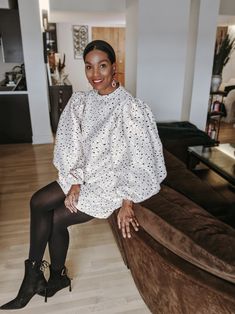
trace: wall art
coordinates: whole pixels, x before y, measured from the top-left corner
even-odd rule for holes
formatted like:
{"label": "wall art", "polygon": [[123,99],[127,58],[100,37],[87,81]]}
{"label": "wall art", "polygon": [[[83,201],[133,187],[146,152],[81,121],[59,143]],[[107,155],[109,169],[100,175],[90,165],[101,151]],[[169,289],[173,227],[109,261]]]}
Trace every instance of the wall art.
{"label": "wall art", "polygon": [[74,57],[75,59],[79,59],[82,58],[83,53],[84,49],[88,43],[88,26],[86,25],[73,25],[73,37],[74,53]]}

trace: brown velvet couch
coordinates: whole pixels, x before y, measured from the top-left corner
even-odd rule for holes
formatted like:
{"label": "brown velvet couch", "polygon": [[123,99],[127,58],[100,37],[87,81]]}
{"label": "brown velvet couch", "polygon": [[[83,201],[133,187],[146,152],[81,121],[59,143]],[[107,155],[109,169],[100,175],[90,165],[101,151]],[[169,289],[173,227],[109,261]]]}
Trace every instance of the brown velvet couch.
{"label": "brown velvet couch", "polygon": [[187,169],[186,165],[167,150],[165,148],[164,155],[168,174],[162,185],[161,191],[156,195],[141,203],[135,205],[135,212],[141,226],[138,232],[132,231],[132,239],[123,239],[116,223],[117,210],[109,219],[110,225],[125,263],[130,270],[137,287],[144,301],[153,314],[235,314],[235,203],[230,203],[208,185]]}

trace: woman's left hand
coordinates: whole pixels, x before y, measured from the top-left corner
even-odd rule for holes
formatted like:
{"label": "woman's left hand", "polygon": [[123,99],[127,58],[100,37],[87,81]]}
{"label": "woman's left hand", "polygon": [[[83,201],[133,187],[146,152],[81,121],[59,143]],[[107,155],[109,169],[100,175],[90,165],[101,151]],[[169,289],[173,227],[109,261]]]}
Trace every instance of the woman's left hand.
{"label": "woman's left hand", "polygon": [[127,200],[123,200],[122,206],[119,211],[117,217],[117,221],[119,229],[121,229],[123,237],[126,238],[126,237],[131,238],[130,226],[132,226],[136,232],[137,231],[138,231],[139,224],[138,221],[135,216],[133,208],[133,204],[131,201]]}
{"label": "woman's left hand", "polygon": [[64,201],[65,206],[69,209],[71,213],[75,212],[76,214],[77,210],[76,205],[78,201],[80,190],[80,185],[76,184],[78,185],[72,185]]}

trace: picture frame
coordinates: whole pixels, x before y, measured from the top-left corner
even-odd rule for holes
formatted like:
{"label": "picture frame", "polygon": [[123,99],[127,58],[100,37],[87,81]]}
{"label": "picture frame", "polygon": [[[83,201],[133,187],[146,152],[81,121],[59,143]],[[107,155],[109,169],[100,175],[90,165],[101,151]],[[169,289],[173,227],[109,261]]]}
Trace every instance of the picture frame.
{"label": "picture frame", "polygon": [[74,59],[78,59],[82,58],[83,52],[85,48],[88,43],[89,38],[88,33],[88,26],[86,25],[73,25],[72,29],[73,35],[74,56]]}

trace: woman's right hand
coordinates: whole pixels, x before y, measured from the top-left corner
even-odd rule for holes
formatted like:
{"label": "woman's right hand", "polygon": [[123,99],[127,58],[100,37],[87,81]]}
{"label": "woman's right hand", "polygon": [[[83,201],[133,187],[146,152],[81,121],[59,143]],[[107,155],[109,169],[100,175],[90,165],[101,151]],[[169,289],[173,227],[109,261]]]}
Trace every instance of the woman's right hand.
{"label": "woman's right hand", "polygon": [[117,217],[118,226],[121,231],[124,238],[131,238],[131,232],[130,230],[131,226],[133,227],[135,231],[138,231],[139,229],[139,224],[134,212],[133,207],[133,202],[129,200],[123,200],[121,208],[119,210]]}
{"label": "woman's right hand", "polygon": [[71,213],[75,212],[75,213],[79,210],[76,207],[78,200],[80,192],[80,185],[78,184],[76,185],[72,185],[64,201],[65,206],[69,209]]}

